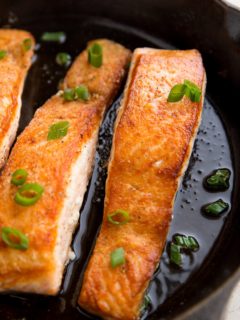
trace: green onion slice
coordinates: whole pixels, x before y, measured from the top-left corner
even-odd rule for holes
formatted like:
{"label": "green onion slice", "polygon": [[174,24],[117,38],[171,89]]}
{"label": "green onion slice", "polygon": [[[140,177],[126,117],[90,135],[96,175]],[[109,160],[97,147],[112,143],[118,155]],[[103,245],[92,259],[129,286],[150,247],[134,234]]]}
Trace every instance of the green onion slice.
{"label": "green onion slice", "polygon": [[150,297],[146,294],[145,294],[143,302],[140,309],[140,314],[141,314],[151,305],[151,301]]}
{"label": "green onion slice", "polygon": [[177,234],[178,235],[174,235],[173,239],[174,243],[180,247],[182,249],[193,251],[197,251],[199,248],[199,244],[197,240],[192,236],[188,236]]}
{"label": "green onion slice", "polygon": [[11,183],[17,186],[24,184],[27,178],[28,174],[26,170],[24,169],[19,169],[17,170],[12,174]]}
{"label": "green onion slice", "polygon": [[186,88],[185,91],[185,95],[193,102],[200,102],[201,92],[200,88],[192,82],[188,80],[184,80],[184,84]]}
{"label": "green onion slice", "polygon": [[25,38],[27,39],[24,39],[22,44],[24,51],[29,51],[32,47],[32,40],[29,38]]}
{"label": "green onion slice", "polygon": [[185,94],[185,89],[186,89],[185,85],[182,84],[178,84],[174,86],[173,87],[170,92],[167,100],[169,102],[177,102],[181,100]]}
{"label": "green onion slice", "polygon": [[211,217],[218,217],[229,208],[229,204],[223,201],[222,199],[218,199],[218,200],[212,203],[210,203],[204,206],[203,207],[202,209],[205,214]]}
{"label": "green onion slice", "polygon": [[201,98],[201,91],[199,87],[195,84],[192,82],[188,80],[184,80],[184,83],[182,84],[176,84],[171,90],[168,96],[167,102],[177,102],[181,100],[184,96],[184,95],[189,98],[192,102],[200,102]]}
{"label": "green onion slice", "polygon": [[15,195],[15,197],[14,199],[17,204],[24,206],[30,206],[36,203],[41,197],[44,191],[44,188],[40,185],[36,183],[27,183],[29,184],[24,184],[23,186],[19,188]]}
{"label": "green onion slice", "polygon": [[56,57],[56,63],[61,66],[68,67],[71,63],[71,56],[69,54],[64,52],[61,52],[57,54]]}
{"label": "green onion slice", "polygon": [[0,50],[0,60],[4,58],[7,54],[7,51],[3,50]]}
{"label": "green onion slice", "polygon": [[221,168],[216,170],[205,179],[204,184],[206,188],[207,189],[211,191],[224,191],[228,189],[229,187],[229,181],[231,173],[229,169],[223,168]]}
{"label": "green onion slice", "polygon": [[197,240],[192,236],[187,236],[179,234],[177,234],[173,236],[173,240],[170,245],[169,255],[170,257],[170,262],[178,266],[181,266],[182,262],[182,257],[181,253],[184,252],[188,253],[190,251],[197,251],[199,248],[199,244]]}
{"label": "green onion slice", "polygon": [[122,225],[126,224],[129,220],[130,219],[129,214],[127,211],[120,209],[118,209],[112,213],[108,214],[107,218],[110,223],[117,225]]}
{"label": "green onion slice", "polygon": [[67,135],[68,130],[69,126],[69,122],[67,121],[60,121],[50,126],[47,138],[47,140],[54,140],[59,139]]}
{"label": "green onion slice", "polygon": [[64,100],[68,101],[72,101],[80,99],[81,100],[85,101],[89,100],[90,96],[90,94],[87,87],[84,85],[82,85],[75,88],[69,88],[65,89],[62,96],[63,96]]}
{"label": "green onion slice", "polygon": [[42,34],[41,39],[42,41],[49,42],[53,42],[64,43],[66,40],[66,34],[63,32],[46,32]]}
{"label": "green onion slice", "polygon": [[110,263],[111,261],[111,267],[114,268],[121,265],[125,264],[125,253],[124,249],[120,247],[121,248],[118,248],[111,252]]}
{"label": "green onion slice", "polygon": [[29,240],[25,234],[16,229],[8,227],[2,227],[1,234],[2,239],[5,244],[10,247],[16,249],[20,250],[24,250],[28,249],[29,245]]}
{"label": "green onion slice", "polygon": [[181,247],[176,244],[172,242],[170,245],[170,262],[178,266],[181,266],[182,262],[181,250],[180,249]]}
{"label": "green onion slice", "polygon": [[89,64],[90,64],[95,67],[98,68],[102,65],[103,58],[102,47],[100,44],[96,43],[94,43],[90,48],[89,46],[88,53],[88,60]]}
{"label": "green onion slice", "polygon": [[85,85],[81,85],[81,86],[75,88],[75,94],[77,98],[85,101],[89,100],[90,95],[88,89]]}
{"label": "green onion slice", "polygon": [[63,95],[64,100],[68,101],[72,101],[75,100],[75,89],[68,88],[64,90]]}

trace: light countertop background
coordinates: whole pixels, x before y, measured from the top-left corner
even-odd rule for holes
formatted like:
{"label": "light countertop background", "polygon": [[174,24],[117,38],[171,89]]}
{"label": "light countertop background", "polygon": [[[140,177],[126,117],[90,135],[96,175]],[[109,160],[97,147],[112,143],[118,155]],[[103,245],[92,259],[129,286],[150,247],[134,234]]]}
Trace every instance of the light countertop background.
{"label": "light countertop background", "polygon": [[224,0],[222,1],[226,3],[226,4],[236,8],[236,9],[240,9],[240,0]]}
{"label": "light countertop background", "polygon": [[[240,320],[240,281],[239,281],[231,295],[228,303],[223,314],[222,319],[218,319],[221,320]],[[216,320],[218,320],[217,318]]]}

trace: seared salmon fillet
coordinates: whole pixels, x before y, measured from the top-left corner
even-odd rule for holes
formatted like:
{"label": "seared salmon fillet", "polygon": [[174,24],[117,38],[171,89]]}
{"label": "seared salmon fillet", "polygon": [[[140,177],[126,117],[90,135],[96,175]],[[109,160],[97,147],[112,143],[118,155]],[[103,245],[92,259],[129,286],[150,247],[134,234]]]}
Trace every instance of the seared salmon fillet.
{"label": "seared salmon fillet", "polygon": [[16,30],[0,29],[0,168],[3,166],[8,155],[11,146],[15,138],[19,122],[21,107],[21,96],[26,75],[31,64],[31,60],[35,43],[33,36],[28,32],[21,30]]}
{"label": "seared salmon fillet", "polygon": [[[63,88],[73,88],[83,84],[89,89],[90,97],[88,101],[80,100],[67,101],[60,92],[48,100],[42,107],[37,110],[33,119],[18,138],[0,178],[0,227],[2,234],[2,240],[0,240],[0,291],[11,290],[55,295],[59,290],[63,275],[64,267],[72,254],[70,246],[72,238],[79,216],[79,211],[92,169],[99,127],[105,110],[111,103],[119,87],[130,59],[130,51],[118,44],[104,39],[99,39],[95,41],[102,47],[103,61],[101,67],[95,67],[88,63],[87,49],[79,55],[68,72],[63,84]],[[16,186],[13,179],[17,180],[13,173],[20,168],[28,173],[23,189],[26,184],[33,183],[38,184],[38,190],[33,189],[20,193],[22,186]],[[16,229],[28,239],[27,248],[12,248],[11,243],[22,243],[19,235],[10,232],[7,239],[11,242],[9,246],[4,237],[8,231],[6,227]],[[53,125],[64,122],[65,126],[58,132],[53,130]],[[35,203],[30,205],[35,196],[39,197]],[[16,183],[23,178],[24,174],[21,174]]]}
{"label": "seared salmon fillet", "polygon": [[[196,134],[200,123],[205,87],[205,73],[200,54],[197,50],[181,51],[173,51],[144,48],[135,50],[128,80],[116,123],[106,185],[106,190],[103,221],[95,247],[85,272],[79,299],[80,306],[89,312],[100,316],[105,319],[138,319],[146,290],[157,266],[163,250],[172,216],[174,200],[180,180],[187,166]],[[174,85],[183,83],[186,79],[191,81],[202,90],[201,100],[198,104],[185,97],[180,101],[173,103],[168,102],[168,95]],[[112,215],[118,210],[124,210],[125,214],[119,215],[115,221]]]}

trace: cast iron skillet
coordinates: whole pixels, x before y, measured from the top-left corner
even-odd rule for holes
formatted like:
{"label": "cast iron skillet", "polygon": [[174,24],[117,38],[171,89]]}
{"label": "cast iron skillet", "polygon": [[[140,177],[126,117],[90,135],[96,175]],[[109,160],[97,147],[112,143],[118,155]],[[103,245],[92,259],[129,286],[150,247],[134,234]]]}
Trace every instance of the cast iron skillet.
{"label": "cast iron skillet", "polygon": [[[150,319],[218,319],[231,288],[240,275],[240,257],[239,253],[240,239],[239,201],[239,161],[240,149],[238,109],[240,98],[240,13],[223,5],[218,1],[203,0],[199,1],[185,0],[138,0],[133,1],[125,0],[80,1],[66,0],[51,1],[39,0],[21,0],[10,1],[0,0],[0,26],[22,28],[32,31],[38,41],[43,31],[66,31],[68,39],[62,46],[40,43],[37,47],[35,62],[28,76],[23,97],[23,107],[19,132],[28,124],[37,108],[56,91],[58,81],[63,77],[66,71],[56,65],[54,59],[57,52],[66,51],[75,56],[85,47],[86,41],[99,37],[107,37],[117,41],[132,49],[143,46],[184,49],[196,48],[201,51],[207,72],[208,84],[202,124],[195,145],[189,168],[178,193],[174,210],[174,217],[168,238],[168,242],[176,231],[195,235],[199,240],[201,248],[194,256],[187,256],[184,260],[183,270],[177,270],[169,265],[166,246],[159,268],[151,283],[149,291],[152,303],[142,317]],[[61,291],[57,297],[50,297],[13,293],[0,295],[0,319],[93,319],[76,305],[81,284],[82,276],[100,223],[104,193],[104,184],[106,176],[106,165],[111,145],[112,129],[122,90],[119,96],[106,115],[99,137],[99,144],[94,172],[81,212],[80,226],[77,230],[73,242],[76,258],[67,268]],[[220,166],[227,166],[231,171],[231,187],[226,193],[219,195],[207,193],[202,186],[203,177],[213,169]],[[231,203],[231,210],[216,221],[208,220],[201,215],[201,207],[204,203],[214,200],[218,196]]]}

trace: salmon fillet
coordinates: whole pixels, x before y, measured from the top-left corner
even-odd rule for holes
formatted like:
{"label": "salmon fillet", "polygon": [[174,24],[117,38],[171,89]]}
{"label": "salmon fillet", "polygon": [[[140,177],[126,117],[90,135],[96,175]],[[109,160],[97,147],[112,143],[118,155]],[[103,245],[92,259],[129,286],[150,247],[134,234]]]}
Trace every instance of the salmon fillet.
{"label": "salmon fillet", "polygon": [[[0,291],[13,290],[54,295],[59,291],[64,269],[71,253],[70,243],[79,217],[79,211],[92,169],[99,127],[101,123],[104,112],[112,101],[120,85],[130,58],[130,51],[118,44],[104,39],[97,39],[97,43],[102,46],[103,54],[103,63],[100,68],[96,68],[88,63],[87,51],[82,52],[73,64],[64,81],[63,87],[71,88],[85,83],[90,92],[90,99],[86,101],[79,100],[73,101],[65,101],[62,96],[58,94],[49,99],[42,107],[37,110],[33,119],[17,140],[0,178],[0,229],[7,226],[19,230],[29,238],[29,246],[27,250],[17,250],[8,246],[0,239]],[[37,183],[44,187],[44,191],[41,197],[34,205],[26,207],[20,205],[13,200],[18,188],[10,182],[13,172],[21,167],[28,172],[27,183]],[[47,140],[49,129],[51,125],[60,121],[69,121],[68,133],[62,138],[55,140]]]}
{"label": "salmon fillet", "polygon": [[[100,316],[105,319],[120,319],[129,320],[138,318],[145,293],[150,281],[157,266],[163,250],[172,216],[174,200],[180,180],[187,166],[201,117],[205,87],[205,72],[199,52],[195,50],[183,51],[172,51],[144,48],[135,50],[126,88],[116,123],[106,185],[106,190],[103,221],[95,247],[85,272],[79,299],[79,305],[89,312]],[[202,89],[201,103],[195,103],[184,97],[181,101],[174,103],[167,102],[168,95],[172,87],[177,84],[182,83],[186,79],[192,81]],[[123,225],[114,225],[108,221],[108,215],[120,209],[129,212],[130,221]],[[125,255],[125,263],[116,267],[112,267],[110,261],[111,253],[118,248],[123,248]]]}
{"label": "salmon fillet", "polygon": [[[7,159],[10,148],[15,138],[19,122],[21,107],[21,96],[26,75],[31,64],[31,60],[35,43],[32,35],[28,32],[20,30],[14,30],[0,29],[0,52],[5,52],[4,57],[0,58],[0,169],[4,164],[6,159]],[[30,39],[30,48],[24,46],[24,40]]]}

